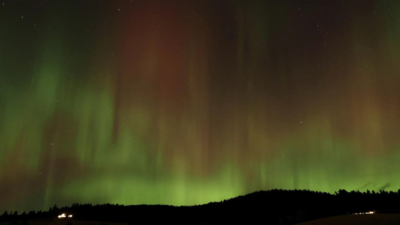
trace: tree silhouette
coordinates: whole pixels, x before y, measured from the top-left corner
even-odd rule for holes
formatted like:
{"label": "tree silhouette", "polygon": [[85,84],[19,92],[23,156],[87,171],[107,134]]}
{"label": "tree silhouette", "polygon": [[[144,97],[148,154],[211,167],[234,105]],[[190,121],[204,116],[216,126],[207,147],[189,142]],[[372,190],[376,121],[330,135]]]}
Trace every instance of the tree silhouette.
{"label": "tree silhouette", "polygon": [[50,207],[49,212],[56,212],[60,209],[56,206],[58,205],[56,204],[52,207]]}
{"label": "tree silhouette", "polygon": [[36,212],[34,211],[30,211],[28,214],[29,219],[30,218],[33,218],[36,214]]}

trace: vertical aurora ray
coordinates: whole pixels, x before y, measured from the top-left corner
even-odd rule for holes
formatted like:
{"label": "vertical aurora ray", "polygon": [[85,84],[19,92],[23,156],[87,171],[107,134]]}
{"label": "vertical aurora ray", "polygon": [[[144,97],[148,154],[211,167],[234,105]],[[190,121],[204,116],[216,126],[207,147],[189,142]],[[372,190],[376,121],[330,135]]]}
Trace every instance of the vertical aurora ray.
{"label": "vertical aurora ray", "polygon": [[306,189],[333,192],[339,189],[358,190],[396,190],[400,188],[399,178],[400,143],[398,137],[400,121],[397,114],[400,110],[398,47],[399,33],[397,27],[399,4],[367,1],[362,7],[348,1],[340,1],[336,4],[323,4],[319,1],[311,1],[308,5],[291,1],[218,1],[151,1],[106,1],[101,3],[47,2],[37,5],[26,5],[18,1],[8,1],[0,10],[0,140],[0,193],[6,193],[0,209],[19,210],[46,209],[56,203],[60,206],[77,202],[133,204],[154,204],[191,205],[217,201],[258,190],[275,188],[290,189]]}

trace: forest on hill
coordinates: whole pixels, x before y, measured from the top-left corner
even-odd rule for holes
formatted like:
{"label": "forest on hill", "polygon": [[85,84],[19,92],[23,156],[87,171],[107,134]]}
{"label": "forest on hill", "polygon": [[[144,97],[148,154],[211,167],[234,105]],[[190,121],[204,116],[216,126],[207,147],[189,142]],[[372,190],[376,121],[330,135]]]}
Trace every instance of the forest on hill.
{"label": "forest on hill", "polygon": [[253,223],[261,221],[277,224],[292,224],[326,217],[351,214],[359,212],[375,211],[377,213],[400,213],[400,190],[396,192],[382,190],[378,192],[370,191],[365,192],[340,190],[334,194],[305,190],[276,190],[260,191],[217,202],[212,202],[203,205],[189,206],[145,205],[130,205],[108,204],[97,205],[76,203],[71,206],[59,207],[55,205],[47,211],[33,211],[20,213],[5,211],[0,217],[0,222],[8,222],[23,225],[32,220],[56,220],[59,213],[73,214],[73,220],[112,222],[116,222],[134,224],[139,221],[148,224],[172,223],[177,224],[197,224],[201,223],[214,224],[224,224]]}

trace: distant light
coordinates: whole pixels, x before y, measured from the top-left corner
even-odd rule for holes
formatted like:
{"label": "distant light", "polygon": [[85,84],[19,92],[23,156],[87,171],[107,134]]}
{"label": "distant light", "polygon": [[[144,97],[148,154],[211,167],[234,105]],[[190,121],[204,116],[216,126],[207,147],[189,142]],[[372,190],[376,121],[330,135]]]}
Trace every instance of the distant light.
{"label": "distant light", "polygon": [[72,214],[67,216],[70,218],[72,218]]}
{"label": "distant light", "polygon": [[375,211],[367,211],[369,212],[365,212],[353,213],[353,215],[366,215],[364,214],[370,215],[375,213]]}
{"label": "distant light", "polygon": [[58,215],[58,218],[65,218],[66,216],[66,214],[64,213],[60,215]]}

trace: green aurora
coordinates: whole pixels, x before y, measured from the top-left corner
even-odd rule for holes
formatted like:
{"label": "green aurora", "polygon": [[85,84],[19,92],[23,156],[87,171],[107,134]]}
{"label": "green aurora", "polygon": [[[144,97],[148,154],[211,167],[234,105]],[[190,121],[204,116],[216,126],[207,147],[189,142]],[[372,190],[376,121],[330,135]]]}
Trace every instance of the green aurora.
{"label": "green aurora", "polygon": [[400,2],[394,1],[337,1],[207,1],[91,1],[37,1],[5,0],[0,12],[0,210],[44,210],[55,204],[62,206],[74,203],[94,203],[194,205],[217,201],[260,190],[273,189],[307,189],[334,193],[338,189],[357,190],[400,190],[400,38]]}

